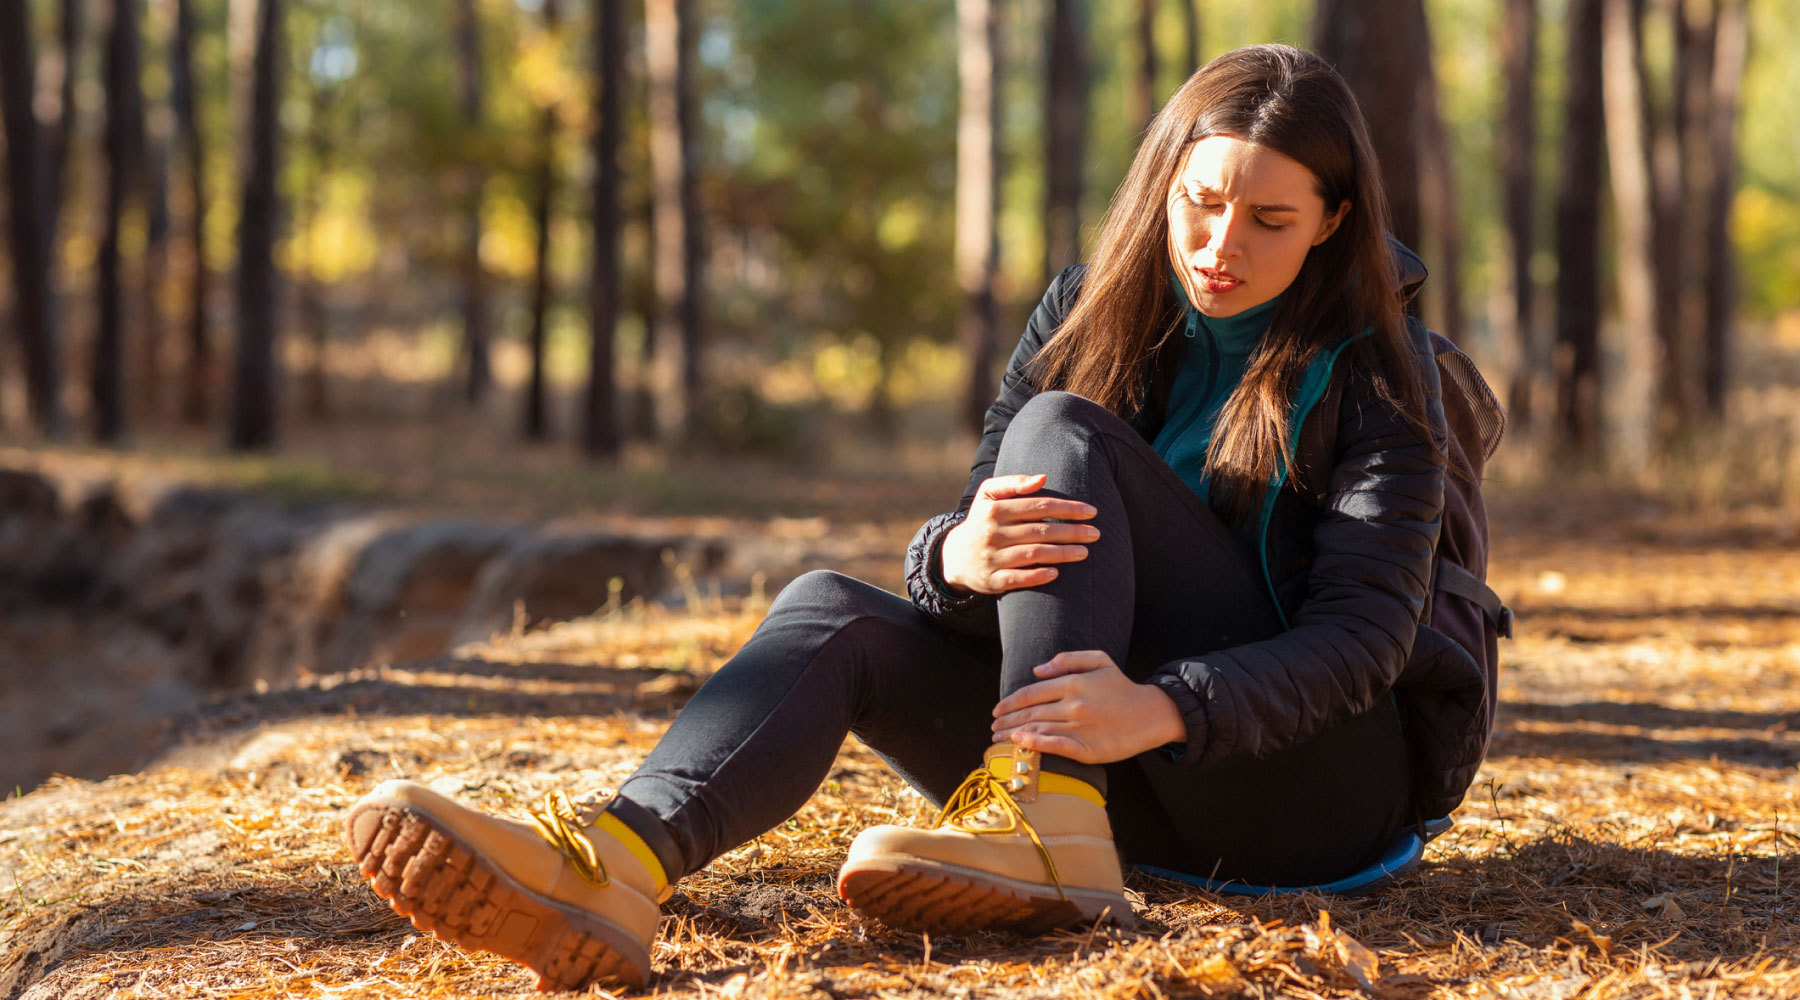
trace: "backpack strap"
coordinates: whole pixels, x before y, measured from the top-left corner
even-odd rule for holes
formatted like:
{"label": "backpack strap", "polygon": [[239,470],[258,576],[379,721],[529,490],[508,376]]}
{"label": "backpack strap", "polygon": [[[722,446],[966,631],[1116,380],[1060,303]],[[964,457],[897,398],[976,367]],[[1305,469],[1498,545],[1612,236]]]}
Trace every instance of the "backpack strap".
{"label": "backpack strap", "polygon": [[1484,581],[1465,568],[1453,562],[1442,560],[1439,567],[1436,589],[1470,600],[1482,609],[1499,634],[1509,639],[1513,637],[1514,613]]}

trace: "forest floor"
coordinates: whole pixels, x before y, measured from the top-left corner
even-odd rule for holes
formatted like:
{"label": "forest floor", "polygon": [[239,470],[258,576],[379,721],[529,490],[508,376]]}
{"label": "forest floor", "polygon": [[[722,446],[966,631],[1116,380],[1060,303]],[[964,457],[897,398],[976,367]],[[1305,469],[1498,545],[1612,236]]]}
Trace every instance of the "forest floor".
{"label": "forest floor", "polygon": [[[1574,504],[1511,496],[1496,504],[1493,584],[1519,611],[1519,637],[1503,646],[1502,714],[1491,754],[1450,832],[1430,845],[1422,868],[1368,898],[1229,899],[1137,874],[1127,882],[1144,924],[1130,931],[1101,927],[1026,939],[999,934],[929,940],[859,920],[834,896],[833,879],[848,841],[866,824],[929,817],[929,808],[867,750],[851,740],[820,793],[792,820],[678,886],[654,948],[654,995],[744,997],[1330,997],[1431,998],[1792,997],[1800,994],[1800,527],[1790,514],[1679,517],[1615,498]],[[682,610],[639,606],[459,650],[456,658],[331,676],[223,701],[181,725],[179,741],[140,772],[93,782],[59,778],[0,806],[0,997],[521,997],[534,995],[529,971],[422,936],[374,896],[350,861],[341,831],[347,805],[386,777],[412,777],[483,807],[514,813],[549,789],[617,785],[655,741],[681,703],[757,624],[759,604],[698,599]],[[897,547],[913,510],[892,518]],[[1220,811],[1257,808],[1254,802],[1219,802]],[[897,560],[877,580],[898,583]]]}

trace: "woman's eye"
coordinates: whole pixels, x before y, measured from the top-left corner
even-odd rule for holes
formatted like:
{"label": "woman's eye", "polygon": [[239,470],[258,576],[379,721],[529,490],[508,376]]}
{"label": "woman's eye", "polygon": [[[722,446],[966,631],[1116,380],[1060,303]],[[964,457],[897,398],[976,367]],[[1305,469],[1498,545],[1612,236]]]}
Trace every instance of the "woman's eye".
{"label": "woman's eye", "polygon": [[1263,228],[1270,231],[1280,231],[1289,227],[1285,224],[1276,224],[1259,217],[1256,221]]}

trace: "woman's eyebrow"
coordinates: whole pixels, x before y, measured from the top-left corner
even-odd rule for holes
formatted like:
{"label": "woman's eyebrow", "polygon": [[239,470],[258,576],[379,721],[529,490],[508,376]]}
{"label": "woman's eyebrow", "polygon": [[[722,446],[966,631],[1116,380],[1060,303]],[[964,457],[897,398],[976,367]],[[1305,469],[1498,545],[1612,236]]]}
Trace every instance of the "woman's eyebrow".
{"label": "woman's eyebrow", "polygon": [[[1286,204],[1252,204],[1251,209],[1257,212],[1275,213],[1286,212],[1293,213],[1298,212],[1297,207]],[[1211,187],[1201,184],[1191,185],[1195,193],[1201,196],[1209,195],[1223,199],[1222,195]]]}

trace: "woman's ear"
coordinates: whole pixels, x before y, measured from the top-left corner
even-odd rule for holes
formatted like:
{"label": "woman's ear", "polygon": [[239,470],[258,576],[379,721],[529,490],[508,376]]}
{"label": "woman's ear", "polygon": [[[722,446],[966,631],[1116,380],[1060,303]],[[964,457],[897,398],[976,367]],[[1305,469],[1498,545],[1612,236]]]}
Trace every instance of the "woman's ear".
{"label": "woman's ear", "polygon": [[1333,234],[1346,216],[1351,207],[1351,201],[1345,200],[1340,203],[1335,212],[1324,219],[1318,232],[1310,245],[1318,246]]}

